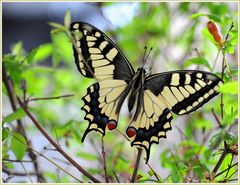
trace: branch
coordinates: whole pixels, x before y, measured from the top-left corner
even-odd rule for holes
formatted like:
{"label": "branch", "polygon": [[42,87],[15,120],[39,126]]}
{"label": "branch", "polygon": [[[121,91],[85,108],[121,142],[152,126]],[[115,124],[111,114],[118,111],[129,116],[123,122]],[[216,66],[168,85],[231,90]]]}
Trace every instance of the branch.
{"label": "branch", "polygon": [[[13,86],[10,82],[11,80],[7,75],[7,71],[5,67],[4,62],[2,64],[2,79],[7,91],[9,100],[12,108],[14,112],[15,110],[16,112],[17,108],[14,96]],[[29,156],[33,162],[34,169],[36,172],[37,175],[38,173],[37,180],[39,182],[45,182],[45,180],[43,176],[44,175],[39,172],[39,167],[37,157],[32,150],[28,150],[28,154]],[[17,122],[17,128],[19,131],[23,136],[27,142],[29,146],[31,146],[31,142],[27,137],[26,133],[21,120],[18,119]]]}
{"label": "branch", "polygon": [[20,99],[21,98],[17,97],[19,103],[22,108],[35,125],[39,130],[45,137],[56,149],[59,153],[63,156],[75,167],[82,173],[91,180],[96,183],[100,183],[100,181],[98,180],[90,174],[72,158],[57,144],[45,130],[40,124],[29,111],[24,104]]}
{"label": "branch", "polygon": [[228,153],[227,149],[226,148],[226,143],[224,142],[225,147],[221,156],[218,161],[216,165],[211,173],[215,178],[215,175],[217,172],[223,161]]}
{"label": "branch", "polygon": [[18,160],[8,159],[4,159],[3,157],[2,161],[13,162],[31,162],[31,163],[35,161],[29,160]]}
{"label": "branch", "polygon": [[101,140],[102,144],[102,150],[103,164],[105,176],[105,179],[106,183],[109,183],[109,180],[107,172],[106,156],[106,155],[104,147],[104,141],[102,136]]}
{"label": "branch", "polygon": [[130,182],[133,183],[135,182],[137,174],[140,161],[142,152],[142,148],[138,148],[138,152],[136,161],[134,169]]}
{"label": "branch", "polygon": [[211,110],[214,117],[220,128],[223,128],[223,126],[222,126],[220,121],[215,112],[213,108]]}
{"label": "branch", "polygon": [[57,99],[69,97],[74,96],[74,94],[68,94],[66,95],[57,96],[53,97],[49,97],[35,98],[29,99],[28,102],[32,101],[45,100]]}
{"label": "branch", "polygon": [[[11,171],[5,168],[3,168],[2,171],[7,174],[9,175],[20,176],[26,176],[27,174],[28,173],[24,172]],[[36,176],[40,175],[35,172],[28,172],[29,175],[33,176],[37,175]]]}

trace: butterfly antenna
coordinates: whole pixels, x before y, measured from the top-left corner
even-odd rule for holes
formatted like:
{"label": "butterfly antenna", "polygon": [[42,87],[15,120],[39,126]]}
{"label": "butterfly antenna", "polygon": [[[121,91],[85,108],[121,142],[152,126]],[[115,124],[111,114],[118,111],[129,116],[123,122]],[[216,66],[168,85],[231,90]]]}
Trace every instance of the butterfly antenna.
{"label": "butterfly antenna", "polygon": [[[148,53],[144,59],[144,64],[143,67],[146,63],[147,59],[149,56],[153,48],[154,47],[151,47]],[[145,52],[146,54],[146,49]],[[145,57],[145,54],[144,55]]]}
{"label": "butterfly antenna", "polygon": [[145,56],[146,56],[147,46],[144,47],[144,52],[142,60],[142,66],[144,66]]}

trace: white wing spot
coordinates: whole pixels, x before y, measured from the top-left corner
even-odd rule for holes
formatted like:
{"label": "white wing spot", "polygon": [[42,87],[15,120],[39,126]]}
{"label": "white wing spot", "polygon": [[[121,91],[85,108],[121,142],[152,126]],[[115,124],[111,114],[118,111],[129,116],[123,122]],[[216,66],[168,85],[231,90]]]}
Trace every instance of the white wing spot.
{"label": "white wing spot", "polygon": [[102,52],[97,48],[89,48],[89,53],[92,53],[97,54]]}
{"label": "white wing spot", "polygon": [[92,36],[88,36],[86,37],[87,41],[93,41],[97,40],[97,38]]}
{"label": "white wing spot", "polygon": [[170,85],[178,86],[179,84],[180,77],[179,73],[173,73],[172,76],[171,80],[171,84]]}
{"label": "white wing spot", "polygon": [[202,76],[202,73],[198,73],[195,75],[199,78],[202,78],[203,74]]}
{"label": "white wing spot", "polygon": [[207,93],[205,93],[204,96],[205,99],[209,97],[209,94]]}
{"label": "white wing spot", "polygon": [[88,42],[87,45],[88,43],[88,47],[92,47],[95,43],[96,42]]}
{"label": "white wing spot", "polygon": [[190,84],[191,80],[191,76],[189,74],[185,74],[185,84]]}
{"label": "white wing spot", "polygon": [[108,44],[108,42],[107,41],[103,41],[100,45],[99,47],[102,51]]}
{"label": "white wing spot", "polygon": [[117,49],[115,48],[111,49],[107,54],[106,56],[110,61],[114,61],[113,60],[116,56],[118,53]]}
{"label": "white wing spot", "polygon": [[73,26],[74,29],[78,29],[79,27],[79,23],[75,23]]}
{"label": "white wing spot", "polygon": [[102,35],[98,32],[96,32],[95,35],[96,37],[100,37]]}

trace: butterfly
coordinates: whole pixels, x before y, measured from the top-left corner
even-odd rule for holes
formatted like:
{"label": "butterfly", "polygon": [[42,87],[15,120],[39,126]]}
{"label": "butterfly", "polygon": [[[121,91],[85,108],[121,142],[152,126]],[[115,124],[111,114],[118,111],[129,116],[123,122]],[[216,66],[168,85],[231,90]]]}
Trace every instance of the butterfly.
{"label": "butterfly", "polygon": [[136,73],[132,66],[121,50],[117,46],[109,37],[97,28],[90,24],[82,22],[75,22],[71,24],[70,29],[73,39],[73,49],[76,66],[82,75],[89,78],[94,78],[98,81],[87,88],[87,94],[82,98],[85,105],[81,108],[86,112],[85,118],[89,123],[81,141],[83,142],[87,134],[92,131],[96,131],[100,133],[104,136],[107,129],[112,130],[117,127],[119,118],[119,113],[125,99],[128,97],[128,107],[129,111],[134,113],[126,130],[126,134],[129,138],[131,142],[131,146],[135,146],[144,148],[146,152],[146,163],[148,162],[150,154],[150,148],[153,143],[159,144],[160,138],[166,138],[166,132],[171,130],[171,121],[173,117],[173,113],[179,115],[187,114],[196,110],[218,94],[217,90],[223,82],[219,77],[212,73],[196,70],[181,70],[152,74],[147,73],[143,67],[138,68]]}

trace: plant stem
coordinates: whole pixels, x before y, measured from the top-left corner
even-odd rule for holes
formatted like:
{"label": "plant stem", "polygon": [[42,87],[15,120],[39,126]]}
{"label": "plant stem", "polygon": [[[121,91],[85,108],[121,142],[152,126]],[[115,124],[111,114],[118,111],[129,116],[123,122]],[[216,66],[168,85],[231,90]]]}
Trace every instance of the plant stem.
{"label": "plant stem", "polygon": [[57,96],[53,97],[49,97],[35,98],[29,99],[28,102],[32,101],[45,100],[57,99],[69,97],[74,96],[74,94],[68,94],[66,95]]}
{"label": "plant stem", "polygon": [[142,152],[142,148],[138,148],[138,152],[136,162],[134,168],[134,169],[130,182],[133,183],[135,182],[137,175],[139,165],[141,157]]}
{"label": "plant stem", "polygon": [[104,170],[105,176],[104,174],[106,183],[110,182],[109,181],[108,175],[107,172],[107,166],[106,159],[106,155],[104,147],[104,141],[102,136],[101,140],[102,146],[102,150],[103,164]]}
{"label": "plant stem", "polygon": [[[16,111],[17,109],[13,87],[14,86],[10,83],[11,81],[11,80],[7,75],[7,71],[5,67],[4,62],[2,64],[2,79],[7,91],[9,100],[13,111]],[[29,156],[33,162],[34,169],[37,175],[37,181],[40,182],[46,182],[46,180],[44,178],[43,174],[39,172],[39,167],[37,157],[34,152],[33,152],[30,150],[28,150],[28,154]],[[31,142],[27,137],[24,127],[21,120],[18,119],[17,122],[17,129],[23,136],[27,142],[29,146],[31,146]]]}
{"label": "plant stem", "polygon": [[228,153],[228,152],[226,148],[226,144],[225,143],[225,147],[221,156],[218,161],[216,165],[211,173],[211,175],[212,173],[215,178],[215,175],[217,172],[223,161]]}
{"label": "plant stem", "polygon": [[220,128],[223,128],[223,126],[222,126],[220,121],[215,112],[213,108],[211,110],[214,117]]}
{"label": "plant stem", "polygon": [[82,173],[91,180],[96,183],[100,183],[101,182],[90,174],[72,158],[57,144],[45,130],[40,124],[29,111],[24,104],[20,99],[21,98],[17,97],[19,103],[22,108],[35,125],[43,135],[56,149],[59,153],[63,156],[75,167]]}

